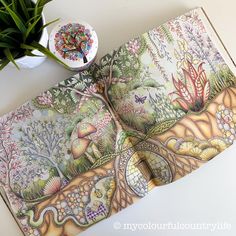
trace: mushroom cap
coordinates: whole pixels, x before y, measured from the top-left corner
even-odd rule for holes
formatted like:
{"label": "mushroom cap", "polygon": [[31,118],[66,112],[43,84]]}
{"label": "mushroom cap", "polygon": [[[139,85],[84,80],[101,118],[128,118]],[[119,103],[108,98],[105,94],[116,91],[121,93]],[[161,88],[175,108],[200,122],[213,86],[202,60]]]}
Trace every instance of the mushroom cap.
{"label": "mushroom cap", "polygon": [[84,138],[86,136],[96,132],[97,130],[95,126],[87,122],[86,123],[82,123],[78,124],[77,129],[78,127],[77,132],[78,138]]}
{"label": "mushroom cap", "polygon": [[89,145],[91,141],[91,140],[84,138],[78,138],[80,139],[75,139],[72,143],[71,147],[71,151],[74,159],[77,159],[86,152],[86,150]]}

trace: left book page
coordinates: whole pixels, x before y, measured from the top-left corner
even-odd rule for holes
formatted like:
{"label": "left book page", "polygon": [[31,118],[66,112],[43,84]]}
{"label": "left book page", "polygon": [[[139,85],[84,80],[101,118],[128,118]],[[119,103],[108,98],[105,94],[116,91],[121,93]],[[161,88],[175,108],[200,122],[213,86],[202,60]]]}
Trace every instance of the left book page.
{"label": "left book page", "polygon": [[[25,235],[76,235],[87,227],[105,218],[110,214],[128,206],[136,199],[135,195],[125,189],[126,184],[121,172],[115,168],[116,158],[120,153],[115,151],[117,144],[117,130],[122,133],[122,128],[105,98],[96,92],[98,88],[89,74],[84,73],[68,79],[38,96],[34,99],[26,103],[14,111],[7,114],[0,118],[0,193],[16,220]],[[127,155],[132,154],[132,148],[130,144],[125,153]],[[120,176],[118,182],[116,176]],[[114,198],[115,190],[117,194]]]}

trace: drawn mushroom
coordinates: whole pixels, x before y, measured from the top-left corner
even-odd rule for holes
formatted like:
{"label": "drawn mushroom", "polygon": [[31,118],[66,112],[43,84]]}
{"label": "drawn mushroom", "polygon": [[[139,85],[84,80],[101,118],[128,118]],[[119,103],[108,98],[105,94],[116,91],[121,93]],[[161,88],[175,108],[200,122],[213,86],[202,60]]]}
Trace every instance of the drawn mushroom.
{"label": "drawn mushroom", "polygon": [[97,132],[97,131],[96,127],[89,123],[81,123],[76,127],[76,131],[75,135],[76,135],[75,139],[73,139],[73,133],[72,136],[71,151],[74,159],[78,159],[79,158],[83,155],[87,155],[86,156],[91,163],[94,163],[95,161],[94,157],[87,152],[87,149],[92,141],[87,137],[93,133]]}

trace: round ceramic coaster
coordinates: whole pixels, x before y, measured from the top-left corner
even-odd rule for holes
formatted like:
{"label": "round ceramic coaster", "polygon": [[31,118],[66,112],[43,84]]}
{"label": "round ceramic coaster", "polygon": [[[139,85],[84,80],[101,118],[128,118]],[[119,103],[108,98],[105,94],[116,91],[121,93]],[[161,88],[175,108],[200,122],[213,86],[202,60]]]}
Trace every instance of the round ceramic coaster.
{"label": "round ceramic coaster", "polygon": [[62,21],[55,26],[52,31],[50,35],[49,42],[49,48],[51,52],[68,66],[72,70],[77,71],[87,69],[92,63],[95,59],[98,49],[98,38],[96,33],[92,27],[87,23],[83,21],[77,21],[71,20],[69,21]]}

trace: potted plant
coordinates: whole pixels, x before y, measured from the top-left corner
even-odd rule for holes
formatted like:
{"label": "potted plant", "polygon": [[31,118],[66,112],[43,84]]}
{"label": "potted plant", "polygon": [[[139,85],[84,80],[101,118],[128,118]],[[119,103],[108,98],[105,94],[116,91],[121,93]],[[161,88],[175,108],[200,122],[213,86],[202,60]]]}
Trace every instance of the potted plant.
{"label": "potted plant", "polygon": [[43,13],[43,9],[46,4],[52,0],[39,0],[35,1],[29,0],[0,0],[0,70],[10,63],[18,68],[32,68],[37,66],[45,60],[45,56],[47,56],[58,61],[60,60],[52,53],[47,49],[48,37],[46,27],[57,20],[45,24],[45,19]]}

